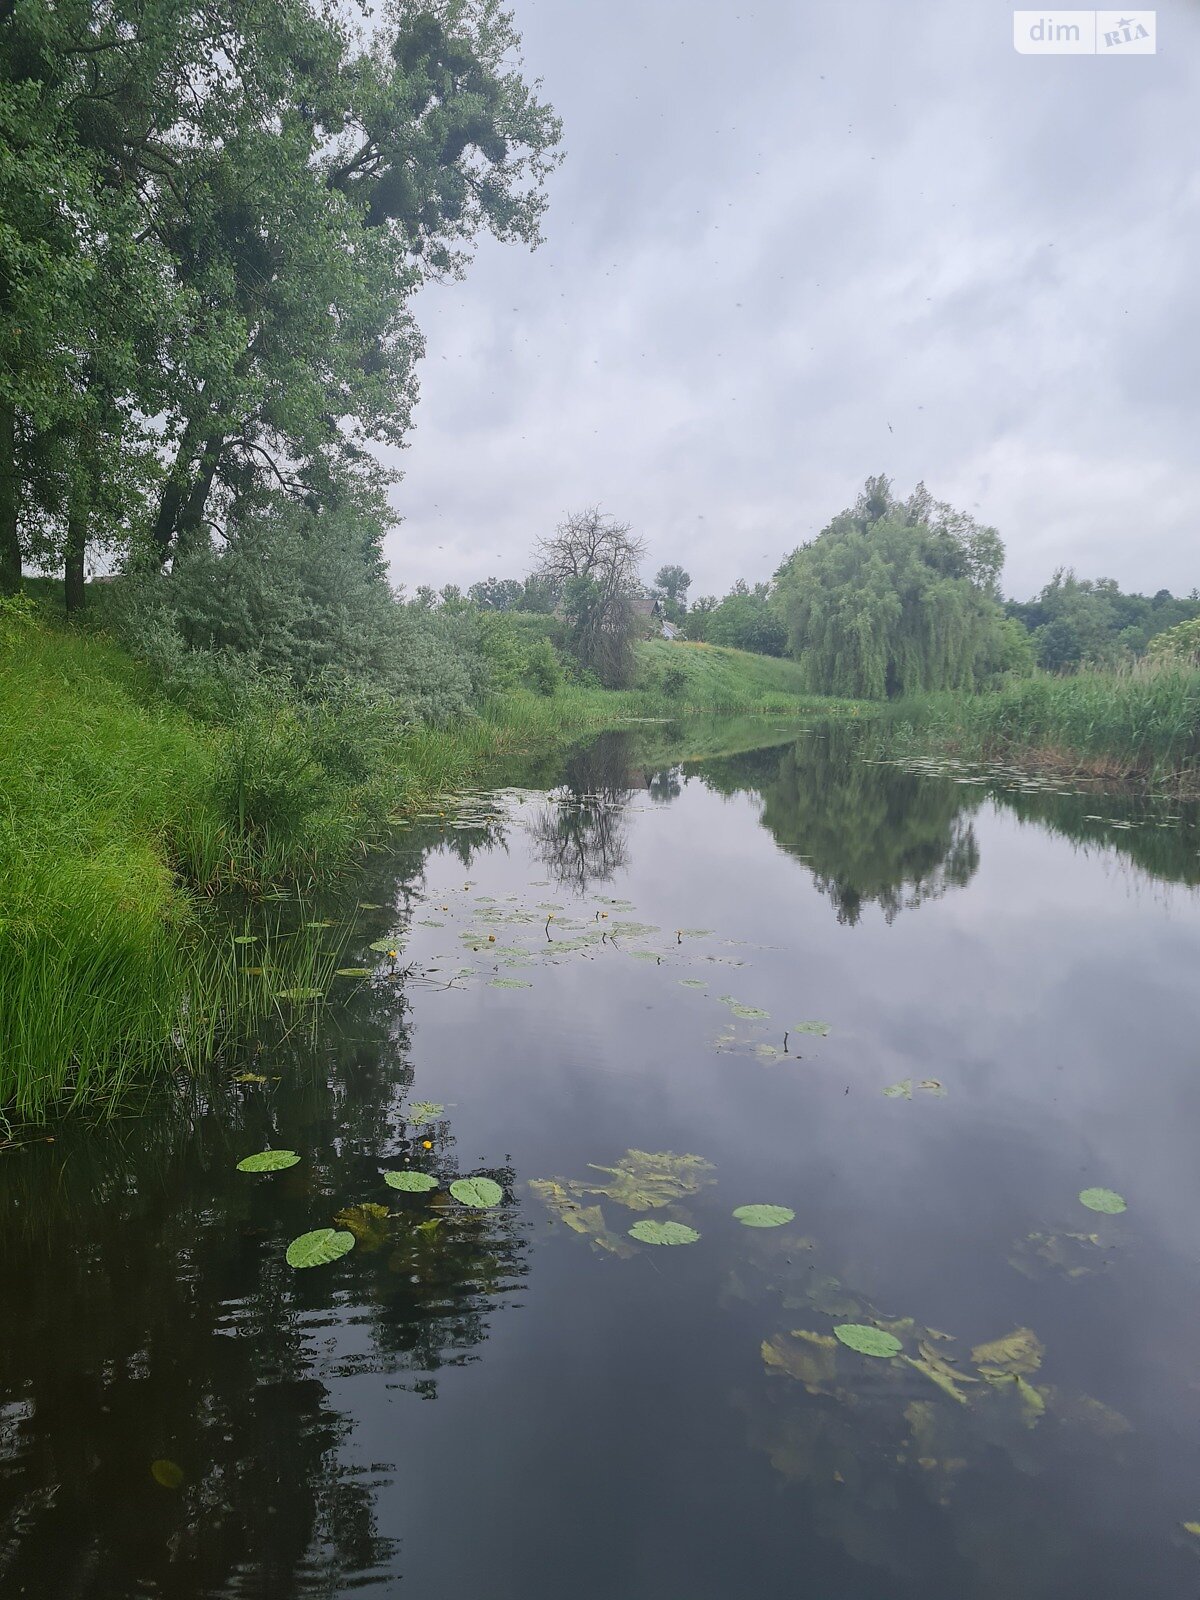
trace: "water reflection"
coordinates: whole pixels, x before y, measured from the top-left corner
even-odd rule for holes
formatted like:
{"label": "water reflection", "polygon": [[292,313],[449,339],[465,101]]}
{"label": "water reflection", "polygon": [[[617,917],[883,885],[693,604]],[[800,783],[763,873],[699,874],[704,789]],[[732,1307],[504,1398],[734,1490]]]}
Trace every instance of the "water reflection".
{"label": "water reflection", "polygon": [[[395,1194],[380,1183],[386,1166],[420,1165],[447,1182],[459,1172],[451,1120],[415,1127],[405,1117],[405,1096],[413,1078],[402,986],[382,985],[351,997],[314,1053],[303,1034],[276,1027],[241,1045],[205,1086],[181,1082],[156,1098],[151,1113],[113,1125],[61,1127],[53,1144],[29,1145],[5,1158],[3,1270],[9,1314],[0,1331],[5,1408],[0,1436],[0,1587],[12,1594],[332,1595],[398,1567],[398,1545],[377,1527],[376,1499],[393,1463],[354,1464],[352,1415],[337,1398],[347,1379],[365,1371],[436,1400],[439,1369],[476,1359],[496,1309],[507,1304],[526,1271],[524,1232],[513,1205],[474,1215],[425,1196]],[[360,1233],[359,1246],[338,1265],[336,1286],[318,1270],[296,1273],[282,1259],[289,1238],[336,1220]],[[298,1149],[305,1160],[287,1172],[255,1178],[234,1172],[237,1159],[268,1144]],[[342,1208],[382,1203],[392,1215],[348,1217]],[[513,1195],[517,1175],[503,1164],[487,1170]],[[375,882],[380,904],[401,886]],[[239,1084],[247,1070],[267,1082]]]}

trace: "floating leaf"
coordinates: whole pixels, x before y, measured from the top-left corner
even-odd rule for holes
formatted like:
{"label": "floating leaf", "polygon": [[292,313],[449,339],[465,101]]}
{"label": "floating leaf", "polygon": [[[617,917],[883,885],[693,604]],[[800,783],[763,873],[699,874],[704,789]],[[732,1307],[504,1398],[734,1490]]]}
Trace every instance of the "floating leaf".
{"label": "floating leaf", "polygon": [[681,986],[696,989],[702,989],[707,987],[707,980],[695,979],[690,978],[678,980]]}
{"label": "floating leaf", "polygon": [[247,1084],[264,1084],[269,1081],[268,1077],[263,1074],[251,1072],[245,1072],[236,1075],[234,1081]]}
{"label": "floating leaf", "polygon": [[323,998],[324,990],[314,987],[298,987],[275,992],[275,999],[287,1000],[298,1002],[307,1002]]}
{"label": "floating leaf", "polygon": [[926,1079],[920,1081],[917,1087],[921,1090],[928,1092],[937,1097],[944,1097],[947,1092],[940,1081],[935,1079]]}
{"label": "floating leaf", "polygon": [[384,1224],[392,1217],[388,1207],[372,1203],[364,1203],[343,1209],[335,1214],[334,1223],[351,1232],[364,1250],[369,1252],[380,1248],[390,1240],[390,1232]]}
{"label": "floating leaf", "polygon": [[763,1009],[747,1006],[738,1001],[732,996],[727,995],[719,997],[722,1003],[728,1006],[732,1014],[740,1018],[749,1020],[760,1019],[769,1019],[769,1012]]}
{"label": "floating leaf", "polygon": [[1190,1521],[1181,1524],[1185,1531],[1194,1536],[1200,1537],[1200,1522]]}
{"label": "floating leaf", "polygon": [[582,1206],[572,1198],[566,1186],[558,1179],[530,1180],[529,1187],[564,1224],[573,1231],[590,1238],[594,1247],[615,1255],[626,1257],[634,1253],[624,1238],[609,1231],[600,1205]]}
{"label": "floating leaf", "polygon": [[971,1360],[986,1376],[995,1373],[1011,1375],[1032,1373],[1040,1367],[1045,1348],[1032,1330],[1023,1327],[1000,1339],[974,1347],[971,1353]]}
{"label": "floating leaf", "polygon": [[441,1103],[422,1101],[409,1102],[406,1112],[407,1121],[417,1125],[434,1120],[442,1114],[445,1108]]}
{"label": "floating leaf", "polygon": [[704,1159],[692,1154],[677,1155],[671,1152],[653,1153],[630,1149],[615,1168],[593,1165],[594,1170],[611,1175],[608,1183],[575,1183],[570,1186],[577,1192],[603,1194],[629,1209],[640,1211],[659,1209],[696,1192],[712,1180],[713,1165]]}
{"label": "floating leaf", "polygon": [[830,1025],[821,1021],[811,1020],[793,1024],[789,1029],[789,1033],[812,1034],[824,1037],[830,1033]]}
{"label": "floating leaf", "polygon": [[155,1482],[164,1488],[172,1490],[180,1489],[185,1480],[185,1476],[181,1467],[173,1461],[168,1459],[158,1459],[151,1463],[150,1472]]}
{"label": "floating leaf", "polygon": [[237,1164],[237,1170],[245,1172],[268,1172],[287,1169],[297,1164],[301,1158],[296,1152],[289,1150],[273,1149],[259,1152],[241,1159]]}
{"label": "floating leaf", "polygon": [[675,1221],[659,1221],[651,1219],[642,1219],[632,1225],[628,1231],[630,1236],[645,1244],[667,1246],[689,1244],[699,1240],[700,1234],[689,1226]]}
{"label": "floating leaf", "polygon": [[1081,1277],[1106,1267],[1100,1235],[1069,1232],[1050,1234],[1034,1232],[1016,1242],[1008,1263],[1026,1276],[1035,1279],[1053,1272],[1072,1279]]}
{"label": "floating leaf", "polygon": [[489,986],[510,989],[526,989],[532,986],[526,981],[496,976],[491,979]]}
{"label": "floating leaf", "polygon": [[923,1340],[919,1345],[919,1354],[916,1358],[905,1355],[903,1359],[912,1367],[921,1373],[958,1403],[965,1405],[968,1397],[959,1389],[959,1384],[967,1382],[978,1383],[978,1379],[966,1377],[952,1367]]}
{"label": "floating leaf", "polygon": [[885,1097],[897,1098],[902,1097],[908,1100],[912,1100],[913,1081],[910,1077],[895,1084],[885,1087],[882,1091]]}
{"label": "floating leaf", "polygon": [[889,1358],[898,1354],[902,1348],[901,1342],[891,1334],[870,1325],[852,1323],[839,1325],[834,1328],[834,1334],[841,1343],[861,1354],[874,1357]]}
{"label": "floating leaf", "polygon": [[405,1169],[385,1171],[383,1175],[384,1181],[391,1187],[402,1192],[424,1193],[437,1188],[438,1182],[436,1177],[422,1172]]}
{"label": "floating leaf", "polygon": [[780,1371],[802,1383],[811,1394],[830,1393],[835,1379],[837,1339],[801,1328],[761,1343],[762,1359],[769,1370]]}
{"label": "floating leaf", "polygon": [[372,969],[360,967],[349,967],[347,968],[337,969],[335,975],[341,977],[360,979],[370,978],[373,974]]}
{"label": "floating leaf", "polygon": [[338,1231],[331,1227],[325,1227],[307,1232],[294,1239],[289,1245],[286,1252],[287,1263],[294,1268],[301,1269],[332,1263],[354,1248],[355,1241],[354,1234],[349,1231]]}
{"label": "floating leaf", "polygon": [[744,1226],[758,1228],[771,1228],[795,1221],[795,1212],[786,1207],[769,1204],[750,1204],[735,1208],[732,1214]]}
{"label": "floating leaf", "polygon": [[380,953],[387,954],[396,949],[397,942],[396,939],[383,939],[372,942],[369,946],[370,950]]}
{"label": "floating leaf", "polygon": [[489,1209],[499,1205],[503,1198],[503,1191],[500,1185],[493,1180],[486,1177],[474,1177],[454,1180],[449,1186],[450,1194],[461,1203],[475,1209]]}
{"label": "floating leaf", "polygon": [[257,936],[253,935],[241,935],[233,937],[233,944],[241,946],[246,946],[258,942]]}
{"label": "floating leaf", "polygon": [[657,926],[633,921],[619,921],[613,923],[610,932],[612,936],[621,936],[631,938],[645,937],[660,931]]}
{"label": "floating leaf", "polygon": [[1107,1188],[1093,1187],[1080,1191],[1079,1200],[1083,1205],[1096,1212],[1107,1214],[1119,1214],[1127,1209],[1126,1202],[1122,1196]]}

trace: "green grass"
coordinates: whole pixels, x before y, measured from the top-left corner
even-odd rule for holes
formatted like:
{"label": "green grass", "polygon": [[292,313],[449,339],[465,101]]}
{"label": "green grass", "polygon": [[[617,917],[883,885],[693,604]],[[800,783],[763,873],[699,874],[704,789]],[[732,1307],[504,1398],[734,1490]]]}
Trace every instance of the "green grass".
{"label": "green grass", "polygon": [[911,725],[918,742],[952,744],[961,751],[1013,757],[1044,769],[1079,772],[1193,792],[1200,784],[1200,669],[1144,662],[1124,672],[1085,671],[1066,678],[1039,674],[972,697],[941,695],[900,702],[889,708],[889,717]]}
{"label": "green grass", "polygon": [[61,1098],[90,1101],[110,1096],[147,1067],[202,1059],[217,1049],[224,1030],[269,1005],[278,988],[322,986],[322,954],[293,939],[264,950],[255,975],[219,919],[204,911],[205,898],[229,887],[260,891],[280,882],[307,888],[344,868],[385,831],[389,817],[475,780],[500,758],[546,750],[597,729],[694,710],[797,711],[791,664],[729,651],[655,641],[639,646],[639,685],[620,693],[570,686],[549,697],[521,690],[487,702],[476,716],[448,728],[417,727],[367,761],[356,782],[345,778],[344,734],[285,705],[247,705],[225,727],[204,724],[158,695],[148,671],[100,636],[30,623],[14,615],[0,622],[0,1105],[27,1119]]}

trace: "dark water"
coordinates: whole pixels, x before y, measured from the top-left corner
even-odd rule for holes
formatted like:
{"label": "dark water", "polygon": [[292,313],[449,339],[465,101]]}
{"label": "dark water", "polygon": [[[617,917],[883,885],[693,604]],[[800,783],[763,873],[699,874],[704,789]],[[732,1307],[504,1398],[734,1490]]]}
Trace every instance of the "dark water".
{"label": "dark water", "polygon": [[[0,1325],[0,1593],[37,1596],[294,1596],[350,1593],[624,1600],[918,1600],[1200,1596],[1200,1415],[1200,830],[1194,810],[865,761],[862,743],[837,729],[787,739],[766,725],[613,736],[448,819],[419,823],[356,889],[342,964],[378,967],[371,983],[343,979],[314,1036],[300,1024],[246,1041],[208,1084],[180,1084],[112,1126],[70,1125],[0,1156],[4,1316]],[[630,1149],[704,1157],[712,1180],[647,1214],[596,1192]],[[337,1264],[297,1273],[283,1261],[288,1240],[363,1202],[391,1206]],[[826,1342],[836,1323],[889,1324],[912,1361],[875,1359]],[[483,1172],[503,1183],[503,1206],[475,1214],[444,1200],[445,1182]],[[688,1222],[701,1239],[673,1249],[634,1244],[625,1231],[642,1214]],[[986,1381],[974,1349],[1022,1329],[1023,1376]],[[292,1171],[247,1177],[234,1162],[269,1143],[303,1154]],[[434,1198],[392,1192],[380,1173],[412,1162],[443,1180]],[[752,1201],[793,1208],[790,1226],[754,1231],[730,1215]],[[567,1227],[529,1181],[558,1178],[585,1210]],[[1090,1185],[1119,1191],[1128,1211],[1098,1216],[1076,1198]],[[405,1113],[417,1099],[445,1106],[427,1126]],[[394,933],[397,962],[367,948]]]}

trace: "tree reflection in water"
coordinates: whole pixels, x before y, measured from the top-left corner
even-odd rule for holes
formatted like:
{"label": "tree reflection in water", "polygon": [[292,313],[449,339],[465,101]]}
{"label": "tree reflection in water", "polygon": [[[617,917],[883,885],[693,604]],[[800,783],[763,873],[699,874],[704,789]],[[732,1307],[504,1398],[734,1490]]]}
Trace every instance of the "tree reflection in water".
{"label": "tree reflection in water", "polygon": [[[314,1048],[282,1033],[266,1034],[208,1085],[181,1082],[130,1121],[60,1128],[57,1139],[7,1154],[1,1175],[6,1221],[2,1258],[9,1313],[0,1328],[0,1519],[0,1590],[16,1595],[331,1595],[396,1565],[394,1547],[375,1527],[374,1493],[387,1464],[363,1472],[350,1465],[352,1419],[332,1402],[331,1382],[352,1373],[375,1373],[383,1384],[435,1397],[439,1368],[477,1358],[495,1311],[525,1275],[525,1241],[512,1206],[467,1216],[423,1196],[398,1195],[381,1186],[380,1169],[413,1159],[448,1181],[456,1173],[450,1125],[406,1125],[402,1098],[412,1079],[402,995],[364,989],[348,1003],[339,1031]],[[332,1268],[296,1273],[283,1262],[287,1240],[359,1202],[389,1202],[397,1218]],[[267,1179],[236,1173],[238,1157],[269,1144],[300,1149],[302,1164]],[[166,1488],[151,1473],[155,1461],[177,1465],[183,1482]],[[236,1085],[230,1078],[247,1066],[269,1078],[267,1085]],[[512,1195],[514,1174],[502,1167],[492,1173]],[[375,885],[379,902],[403,886]]]}

